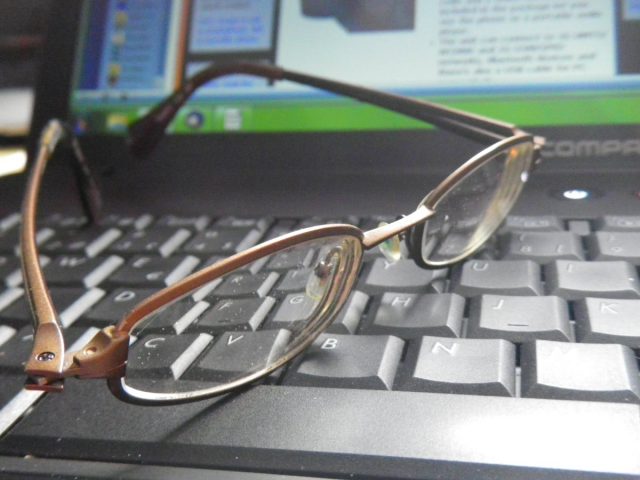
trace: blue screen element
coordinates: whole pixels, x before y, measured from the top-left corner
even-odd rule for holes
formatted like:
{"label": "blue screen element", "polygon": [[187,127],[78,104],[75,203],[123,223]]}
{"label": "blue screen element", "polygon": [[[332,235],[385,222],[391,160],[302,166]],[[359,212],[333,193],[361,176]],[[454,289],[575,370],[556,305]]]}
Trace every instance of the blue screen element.
{"label": "blue screen element", "polygon": [[106,28],[102,42],[101,60],[98,71],[97,89],[135,90],[156,89],[163,85],[167,48],[167,42],[171,5],[169,0],[111,0],[108,6]]}
{"label": "blue screen element", "polygon": [[640,20],[640,0],[624,0],[624,15],[623,20]]}
{"label": "blue screen element", "polygon": [[268,50],[271,46],[271,42],[274,7],[273,0],[246,0],[242,1],[232,0],[196,0],[192,16],[192,22],[189,49],[193,53],[231,52],[241,50]]}

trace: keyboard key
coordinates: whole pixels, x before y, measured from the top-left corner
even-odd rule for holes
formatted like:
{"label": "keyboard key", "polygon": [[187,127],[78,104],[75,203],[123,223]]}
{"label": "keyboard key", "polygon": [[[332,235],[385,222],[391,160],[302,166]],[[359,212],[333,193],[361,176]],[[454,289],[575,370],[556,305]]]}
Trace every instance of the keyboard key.
{"label": "keyboard key", "polygon": [[369,300],[369,296],[362,292],[358,291],[353,291],[348,298],[346,303],[338,315],[326,330],[327,333],[340,334],[355,334],[357,330]]}
{"label": "keyboard key", "polygon": [[158,254],[164,257],[168,257],[186,241],[192,235],[187,229],[179,229],[161,228],[157,228],[149,228],[145,230],[138,230],[128,233],[109,247],[109,252],[124,254],[134,254],[151,253]]}
{"label": "keyboard key", "polygon": [[500,338],[516,343],[522,343],[538,339],[565,341],[571,341],[573,336],[570,324],[568,307],[566,301],[558,297],[550,296],[535,297],[528,296],[483,295],[472,300],[469,311],[469,318],[467,336],[471,338]]}
{"label": "keyboard key", "polygon": [[456,294],[414,294],[386,293],[383,294],[372,324],[367,329],[367,333],[386,334],[394,334],[402,338],[418,338],[424,335],[430,335],[446,337],[461,337],[465,302],[463,298]]}
{"label": "keyboard key", "polygon": [[327,217],[314,216],[300,219],[296,225],[295,229],[302,229],[324,225],[330,223],[344,223],[340,219],[336,218],[330,219]]}
{"label": "keyboard key", "polygon": [[0,220],[0,232],[4,232],[18,226],[21,220],[21,217],[19,213],[13,213],[5,217]]}
{"label": "keyboard key", "polygon": [[0,231],[0,253],[15,254],[16,252],[16,247],[19,242],[19,233],[16,229],[12,229],[5,232]]}
{"label": "keyboard key", "polygon": [[[269,259],[269,257],[265,257],[255,261],[243,266],[235,271],[240,271],[249,272],[254,274],[262,270],[265,264]],[[218,262],[227,258],[223,255],[213,255],[205,260],[198,266],[197,270],[201,270]]]}
{"label": "keyboard key", "polygon": [[265,232],[273,222],[273,219],[269,217],[247,217],[225,216],[218,219],[215,223],[215,227],[247,228],[255,229],[261,232]]}
{"label": "keyboard key", "polygon": [[631,264],[621,261],[610,261],[584,262],[564,260],[556,260],[545,267],[548,292],[552,295],[556,295],[569,300],[575,300],[586,297],[635,298],[640,297],[640,285],[637,273]]}
{"label": "keyboard key", "polygon": [[273,328],[290,328],[293,323],[308,319],[316,306],[316,302],[304,293],[294,293],[286,296],[280,303],[270,323]]}
{"label": "keyboard key", "polygon": [[298,229],[302,229],[317,226],[329,224],[346,224],[353,225],[357,226],[361,220],[356,216],[352,215],[342,217],[325,217],[315,216],[306,218],[301,220],[296,227]]}
{"label": "keyboard key", "polygon": [[0,345],[4,344],[5,343],[12,337],[16,334],[16,330],[15,329],[5,325],[0,325]]}
{"label": "keyboard key", "polygon": [[49,254],[74,254],[92,257],[97,256],[116,240],[122,236],[122,232],[114,228],[105,229],[103,228],[95,227],[77,230],[64,230],[58,231],[54,238],[44,243],[39,251]]}
{"label": "keyboard key", "polygon": [[373,263],[361,289],[367,293],[372,294],[383,293],[387,291],[403,291],[415,293],[435,293],[440,292],[444,289],[447,273],[447,269],[430,270],[418,267],[412,260],[402,259],[395,262],[390,262],[384,258],[376,258]]}
{"label": "keyboard key", "polygon": [[[356,478],[397,478],[399,470],[413,472],[415,477],[488,479],[547,478],[637,479],[640,474],[637,444],[640,419],[636,405],[595,402],[577,402],[412,392],[260,385],[223,399],[197,402],[187,405],[146,408],[123,403],[105,392],[104,382],[68,380],[63,395],[49,395],[2,440],[5,465],[20,452],[28,452],[37,457],[26,462],[51,455],[52,446],[64,450],[66,458],[88,458],[123,463],[107,470],[113,476],[161,477],[165,470],[131,464],[139,453],[147,465],[184,465],[187,450],[190,463],[202,469],[182,476],[177,467],[166,470],[168,478],[195,478],[199,475],[252,478],[252,474],[241,472],[235,475],[220,470],[249,457],[247,467],[257,471],[277,463],[279,476],[307,474],[310,468],[325,478],[345,478],[345,469]],[[83,470],[71,469],[59,475],[70,477],[86,470],[88,477],[106,466],[99,464]],[[111,413],[91,416],[80,415],[90,406],[92,412]]]}
{"label": "keyboard key", "polygon": [[[16,255],[20,255],[19,240],[19,233],[15,228],[4,233],[0,233],[0,253],[10,253]],[[36,243],[39,247],[44,244],[57,233],[51,228],[42,228],[36,232]]]}
{"label": "keyboard key", "polygon": [[236,245],[236,252],[241,252],[246,250],[256,245],[262,239],[264,235],[264,231],[257,229],[253,229]]}
{"label": "keyboard key", "polygon": [[[272,328],[291,328],[293,323],[303,320],[308,320],[317,303],[304,293],[294,293],[286,296],[280,303],[270,323]],[[359,291],[353,291],[347,301],[330,326],[325,331],[340,334],[353,334],[357,329],[369,298],[369,296]]]}
{"label": "keyboard key", "polygon": [[111,293],[103,299],[92,309],[84,316],[83,321],[102,327],[116,323],[122,319],[134,306],[157,291],[154,289],[149,289],[119,288]]}
{"label": "keyboard key", "polygon": [[148,227],[153,221],[153,216],[149,214],[135,215],[109,214],[102,217],[100,224],[103,226],[107,226],[125,229],[131,228],[137,230],[142,230]]}
{"label": "keyboard key", "polygon": [[177,334],[181,334],[200,318],[203,313],[209,309],[210,304],[206,302],[196,301],[191,298],[186,298],[181,301],[175,303],[165,308],[158,313],[154,314],[154,320],[147,329],[162,332],[168,332]]}
{"label": "keyboard key", "polygon": [[212,219],[207,215],[193,216],[165,215],[159,218],[155,224],[156,227],[160,227],[183,228],[198,231],[204,230]]}
{"label": "keyboard key", "polygon": [[258,330],[275,304],[275,299],[271,297],[264,298],[238,298],[224,299],[218,302],[201,317],[196,324],[191,327],[193,330],[214,334],[221,334],[227,331],[253,331]]}
{"label": "keyboard key", "polygon": [[[163,477],[164,470],[131,464],[139,454],[146,465],[184,465],[185,458],[202,469],[182,476],[177,467],[165,471],[168,478],[194,478],[205,475],[223,478],[261,477],[243,471],[233,476],[227,470],[244,458],[246,467],[258,471],[277,464],[279,476],[307,474],[312,467],[319,477],[346,478],[345,469],[356,478],[395,478],[402,472],[413,473],[415,477],[510,480],[519,478],[540,479],[590,478],[602,480],[639,478],[638,437],[640,422],[637,405],[596,402],[578,402],[413,392],[260,385],[222,399],[196,402],[187,405],[146,408],[123,403],[105,391],[104,382],[68,380],[63,395],[49,395],[2,440],[4,466],[12,461],[11,455],[32,453],[31,463],[51,455],[53,446],[64,451],[66,458],[88,458],[125,464],[106,469],[107,475],[147,478]],[[86,472],[89,477],[111,465],[98,464],[85,467],[80,461],[78,468],[63,472],[60,477]],[[110,413],[90,416],[81,414],[90,407],[92,412]]]}
{"label": "keyboard key", "polygon": [[191,256],[173,256],[168,258],[148,255],[142,255],[134,257],[109,278],[109,283],[116,286],[162,287],[169,286],[185,277],[193,271],[196,266],[200,263],[198,258]]}
{"label": "keyboard key", "polygon": [[405,343],[399,338],[392,336],[378,336],[321,334],[314,342],[305,354],[296,370],[287,374],[286,383],[294,385],[320,385],[333,387],[379,389],[391,390]]}
{"label": "keyboard key", "polygon": [[[23,389],[25,381],[24,375],[5,375],[0,376],[0,410]],[[0,428],[0,435],[4,433]],[[2,424],[2,420],[0,417],[0,424]]]}
{"label": "keyboard key", "polygon": [[275,292],[279,294],[285,294],[287,293],[305,291],[308,280],[314,269],[307,268],[309,269],[302,269],[290,270],[283,274],[284,276],[275,288]]}
{"label": "keyboard key", "polygon": [[289,342],[290,332],[286,330],[267,330],[255,332],[227,332],[220,337],[198,363],[185,374],[185,379],[219,381],[231,380],[246,372],[259,370],[265,367],[281,356]]}
{"label": "keyboard key", "polygon": [[67,230],[76,229],[87,225],[87,217],[80,215],[71,215],[59,213],[54,213],[42,219],[38,222],[40,225]]}
{"label": "keyboard key", "polygon": [[553,216],[528,216],[508,215],[505,221],[505,225],[506,229],[511,230],[549,231],[559,231],[564,230],[561,220],[557,217]]}
{"label": "keyboard key", "polygon": [[[6,275],[4,283],[9,287],[17,287],[23,283],[23,277],[21,268],[18,268],[7,276]],[[50,257],[42,256],[42,254],[39,258],[41,268],[46,267],[50,261]]]}
{"label": "keyboard key", "polygon": [[618,402],[633,402],[640,403],[640,378],[636,361],[632,350],[625,346],[613,344],[584,344],[553,342],[540,340],[523,345],[521,356],[522,380],[522,396],[527,397]]}
{"label": "keyboard key", "polygon": [[185,371],[208,346],[214,338],[210,335],[204,334],[185,334],[181,335],[149,335],[138,339],[133,346],[127,362],[127,375],[133,378],[166,379],[179,379]]}
{"label": "keyboard key", "polygon": [[228,297],[251,296],[265,297],[271,290],[273,286],[277,281],[280,276],[274,272],[261,272],[256,274],[246,273],[234,273],[225,278],[221,284],[214,290],[213,294],[217,297]]}
{"label": "keyboard key", "polygon": [[589,235],[592,231],[591,222],[588,220],[567,220],[567,229],[571,232],[582,237]]}
{"label": "keyboard key", "polygon": [[551,261],[555,259],[566,259],[583,260],[584,256],[581,239],[577,234],[570,232],[534,232],[525,233],[519,232],[510,233],[502,237],[502,259],[523,260],[531,260],[543,264]]}
{"label": "keyboard key", "polygon": [[[60,321],[64,327],[68,327],[104,296],[105,291],[95,288],[88,290],[82,288],[68,287],[52,287],[50,291],[53,302],[59,314]],[[0,318],[12,325],[23,325],[32,323],[32,315],[29,307],[27,303],[27,299],[23,297],[18,301],[14,302],[0,313]]]}
{"label": "keyboard key", "polygon": [[627,261],[635,265],[640,265],[640,232],[598,232],[589,238],[589,244],[591,255],[594,260],[622,260]]}
{"label": "keyboard key", "polygon": [[[18,229],[11,229],[5,232],[0,231],[0,253],[15,255],[20,255],[19,242],[19,233]],[[36,232],[36,245],[41,246],[55,235],[55,231],[50,228],[42,228]]]}
{"label": "keyboard key", "polygon": [[638,318],[638,312],[640,312],[640,299],[621,299],[587,298],[577,301],[574,306],[576,321],[576,334],[579,342],[588,343],[619,343],[635,349],[640,349],[640,322]]}
{"label": "keyboard key", "polygon": [[272,256],[264,268],[267,270],[286,271],[292,269],[299,269],[309,267],[315,255],[315,250],[312,249],[304,250],[300,248],[281,252]]}
{"label": "keyboard key", "polygon": [[[93,288],[88,290],[87,290],[82,294],[71,304],[62,311],[59,316],[60,321],[63,327],[67,328],[75,322],[88,310],[100,300],[105,295],[105,291],[97,288]],[[55,294],[52,289],[52,295],[56,295]]]}
{"label": "keyboard key", "polygon": [[75,255],[64,255],[56,258],[44,268],[44,275],[50,285],[72,286],[76,285],[88,288],[94,287],[100,284],[123,264],[124,260],[120,257],[113,255],[106,257],[95,257],[91,258]]}
{"label": "keyboard key", "polygon": [[628,231],[640,231],[640,216],[605,215],[598,221],[597,226],[598,230],[615,231],[623,232]]}
{"label": "keyboard key", "polygon": [[[39,398],[43,396],[45,392],[27,390],[23,389],[25,377],[23,369],[30,353],[32,340],[31,327],[26,327],[24,331],[25,335],[17,349],[13,351],[0,350],[0,365],[15,353],[24,353],[25,357],[19,364],[11,364],[10,369],[6,369],[0,366],[0,414],[0,437],[8,432],[10,427],[31,410]],[[83,347],[97,333],[98,329],[80,330],[72,328],[68,332],[67,341],[67,351],[73,352]]]}
{"label": "keyboard key", "polygon": [[20,269],[20,262],[18,258],[13,255],[0,255],[0,282],[4,282],[6,277],[7,277]]}
{"label": "keyboard key", "polygon": [[262,240],[264,241],[276,238],[280,236],[288,233],[294,230],[296,225],[298,224],[298,221],[294,219],[278,219],[267,231]]}
{"label": "keyboard key", "polygon": [[453,291],[467,297],[471,297],[483,294],[522,295],[542,295],[541,271],[539,265],[528,260],[506,260],[502,261],[484,260],[470,260],[462,265],[458,270],[454,284]]}
{"label": "keyboard key", "polygon": [[[144,326],[144,332],[151,332],[155,334],[181,334],[207,310],[211,306],[206,302],[197,302],[187,296],[185,299],[173,303],[153,313],[153,320],[146,322]],[[199,333],[197,332],[188,332],[191,333]]]}
{"label": "keyboard key", "polygon": [[221,228],[211,229],[200,232],[183,247],[184,252],[197,255],[204,255],[221,254],[228,255],[242,251],[256,244],[262,235],[258,230],[250,228]]}
{"label": "keyboard key", "polygon": [[4,318],[3,310],[12,304],[21,297],[23,296],[24,290],[20,288],[10,288],[1,292],[0,293],[0,318]]}
{"label": "keyboard key", "polygon": [[404,384],[404,389],[411,390],[434,392],[481,395],[515,396],[516,364],[515,360],[516,348],[512,343],[499,339],[449,339],[426,336],[422,340],[413,372]]}

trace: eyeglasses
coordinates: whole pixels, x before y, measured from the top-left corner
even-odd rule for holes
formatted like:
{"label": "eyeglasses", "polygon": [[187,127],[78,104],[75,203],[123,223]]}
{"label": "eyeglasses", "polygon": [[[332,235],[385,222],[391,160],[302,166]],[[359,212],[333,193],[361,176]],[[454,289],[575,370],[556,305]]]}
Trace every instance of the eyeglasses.
{"label": "eyeglasses", "polygon": [[424,268],[444,268],[473,254],[494,233],[517,199],[532,169],[539,161],[544,140],[505,123],[434,104],[265,65],[239,64],[209,67],[191,78],[178,90],[131,127],[130,148],[137,156],[149,153],[161,139],[172,118],[197,88],[217,77],[233,74],[249,74],[274,81],[287,80],[329,91],[403,114],[489,145],[459,167],[422,200],[414,212],[366,232],[347,224],[330,224],[303,229],[272,239],[200,270],[145,299],[135,307],[116,325],[103,329],[78,351],[66,352],[61,324],[42,271],[35,236],[38,197],[46,164],[60,143],[71,147],[83,207],[90,222],[98,221],[101,204],[99,191],[71,128],[58,120],[49,121],[41,136],[28,183],[22,212],[21,255],[25,287],[34,319],[34,347],[25,369],[29,377],[29,390],[62,391],[64,377],[106,378],[111,391],[120,399],[133,403],[149,405],[189,402],[229,392],[272,374],[305,350],[334,319],[347,301],[361,266],[364,251],[380,246],[390,259],[399,259],[403,250]]}

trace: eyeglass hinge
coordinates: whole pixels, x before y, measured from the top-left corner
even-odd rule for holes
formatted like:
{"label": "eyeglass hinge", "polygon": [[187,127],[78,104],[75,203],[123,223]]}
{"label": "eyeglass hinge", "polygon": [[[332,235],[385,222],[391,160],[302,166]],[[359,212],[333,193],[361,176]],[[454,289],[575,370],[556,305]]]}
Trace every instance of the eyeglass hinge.
{"label": "eyeglass hinge", "polygon": [[44,391],[50,393],[58,393],[63,391],[64,385],[64,379],[49,379],[45,377],[29,377],[26,381],[24,386],[26,390]]}
{"label": "eyeglass hinge", "polygon": [[114,325],[105,328],[96,334],[81,350],[65,354],[64,377],[72,376],[80,378],[110,378],[124,375],[128,351],[129,335],[116,333]]}
{"label": "eyeglass hinge", "polygon": [[25,389],[49,392],[62,392],[65,377],[91,378],[105,378],[116,377],[124,375],[128,351],[129,335],[115,334],[115,327],[110,326],[97,333],[81,350],[64,354],[64,365],[61,372],[42,375],[36,374],[30,375],[25,385]]}

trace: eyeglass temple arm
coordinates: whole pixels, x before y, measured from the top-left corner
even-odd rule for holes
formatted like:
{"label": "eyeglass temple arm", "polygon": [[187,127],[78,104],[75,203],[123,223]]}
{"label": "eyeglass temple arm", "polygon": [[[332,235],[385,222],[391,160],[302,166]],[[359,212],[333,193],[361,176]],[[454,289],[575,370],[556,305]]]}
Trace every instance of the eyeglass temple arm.
{"label": "eyeglass temple arm", "polygon": [[51,120],[45,127],[39,141],[35,161],[31,171],[22,208],[22,220],[20,245],[23,276],[27,297],[34,317],[34,343],[33,352],[25,368],[29,375],[48,377],[58,375],[63,371],[65,347],[60,322],[47,287],[40,263],[36,239],[36,222],[38,198],[46,165],[61,142],[67,142],[73,152],[75,172],[81,194],[83,208],[90,221],[98,220],[101,204],[101,196],[78,142],[70,127],[58,120]]}
{"label": "eyeglass temple arm", "polygon": [[147,156],[164,136],[165,130],[180,108],[200,86],[216,78],[232,74],[247,74],[274,80],[287,80],[339,94],[387,109],[434,125],[477,141],[491,143],[512,136],[519,131],[514,125],[432,103],[408,98],[392,94],[309,75],[286,70],[275,66],[251,64],[232,64],[228,65],[208,67],[187,80],[185,84],[130,127],[129,146],[132,153],[138,156]]}

